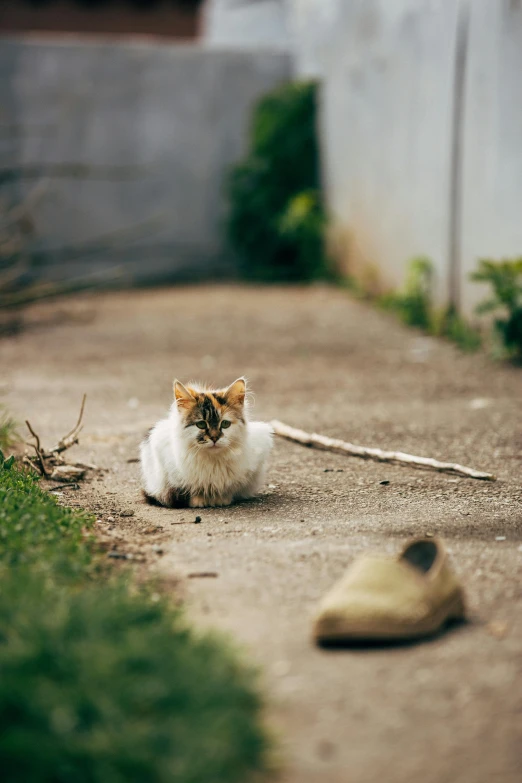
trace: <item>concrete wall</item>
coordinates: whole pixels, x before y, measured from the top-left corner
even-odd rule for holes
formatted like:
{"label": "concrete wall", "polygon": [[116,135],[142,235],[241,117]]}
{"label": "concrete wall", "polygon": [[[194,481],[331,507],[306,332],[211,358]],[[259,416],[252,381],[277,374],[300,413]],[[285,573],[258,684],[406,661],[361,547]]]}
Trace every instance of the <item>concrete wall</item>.
{"label": "concrete wall", "polygon": [[[93,42],[68,39],[64,41],[4,40],[0,42],[0,153],[3,167],[36,164],[43,176],[17,185],[19,199],[27,195],[37,182],[39,193],[33,212],[36,235],[34,245],[46,251],[70,245],[77,248],[77,253],[54,254],[54,267],[45,271],[57,277],[104,272],[121,262],[126,275],[148,280],[218,274],[230,271],[232,261],[223,244],[222,223],[226,206],[222,188],[229,167],[244,153],[252,106],[258,97],[289,77],[289,60],[283,53],[265,52],[212,51],[197,46]],[[85,165],[77,177],[57,176],[56,166],[66,163]]]}
{"label": "concrete wall", "polygon": [[387,0],[355,0],[344,9],[326,66],[322,104],[322,131],[326,189],[333,220],[333,238],[337,252],[346,270],[364,276],[366,284],[397,287],[402,283],[406,260],[418,255],[429,255],[435,262],[437,295],[442,301],[447,295],[447,272],[453,79],[458,8],[452,2],[434,3],[429,0],[412,0],[398,4]]}
{"label": "concrete wall", "polygon": [[460,270],[463,307],[469,311],[484,292],[477,284],[470,285],[468,281],[470,271],[476,267],[477,258],[484,257],[496,258],[522,256],[522,0],[474,0],[471,4],[466,88],[464,105],[462,178],[463,182]]}
{"label": "concrete wall", "polygon": [[345,269],[365,277],[366,285],[400,287],[409,258],[425,254],[433,260],[436,271],[436,293],[439,303],[456,302],[468,314],[484,292],[468,278],[479,257],[522,256],[522,0],[352,0],[339,11],[325,64],[321,118],[325,184],[333,220],[332,243]]}
{"label": "concrete wall", "polygon": [[207,0],[203,13],[202,36],[207,46],[230,47],[245,49],[267,47],[289,51],[291,46],[288,23],[287,0],[253,0],[242,2],[235,0]]}
{"label": "concrete wall", "polygon": [[298,78],[311,79],[318,79],[323,76],[330,53],[332,40],[335,36],[340,16],[348,4],[346,0],[285,0],[293,61],[294,73]]}
{"label": "concrete wall", "polygon": [[347,5],[347,0],[253,0],[242,2],[235,0],[207,0],[203,13],[202,36],[207,46],[231,46],[244,49],[266,46],[282,49],[291,53],[294,76],[304,79],[321,77],[324,71],[324,63],[329,51],[329,45],[342,8]]}

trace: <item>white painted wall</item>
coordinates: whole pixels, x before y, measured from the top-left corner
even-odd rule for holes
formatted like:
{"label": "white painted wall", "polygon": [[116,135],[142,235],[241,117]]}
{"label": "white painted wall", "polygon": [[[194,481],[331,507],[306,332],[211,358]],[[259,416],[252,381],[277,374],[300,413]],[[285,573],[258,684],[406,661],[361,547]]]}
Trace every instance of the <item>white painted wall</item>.
{"label": "white painted wall", "polygon": [[436,295],[441,302],[447,297],[448,281],[447,257],[448,239],[453,75],[458,3],[426,0],[352,0],[339,17],[325,70],[322,103],[322,144],[326,192],[333,221],[333,236],[335,247],[345,269],[365,276],[369,285],[374,277],[384,287],[401,285],[408,260],[417,255],[430,255],[436,267]]}
{"label": "white painted wall", "polygon": [[[321,122],[325,185],[333,222],[333,245],[345,269],[395,288],[401,285],[409,258],[425,254],[433,260],[436,271],[436,295],[439,302],[447,304],[455,293],[463,311],[470,315],[485,291],[469,279],[480,257],[497,258],[522,255],[522,0],[352,0],[340,11],[325,62]],[[459,8],[469,13],[468,41],[462,100],[463,111],[457,167],[453,167],[457,32]],[[460,183],[456,211],[451,202],[452,178],[456,170]],[[457,216],[455,256],[450,255],[451,214]]]}
{"label": "white painted wall", "polygon": [[340,17],[344,8],[350,5],[351,0],[286,0],[287,14],[295,73],[300,78],[318,78],[322,77],[329,54],[332,40],[335,36]]}
{"label": "white painted wall", "polygon": [[469,285],[469,274],[475,267],[479,257],[503,258],[522,255],[522,0],[474,0],[471,4],[468,75],[466,87],[463,155],[463,201],[461,258],[462,301],[465,309],[469,312],[485,292],[476,284]]}
{"label": "white painted wall", "polygon": [[208,46],[247,48],[268,47],[286,50],[290,50],[290,37],[287,16],[286,0],[207,0],[204,11],[203,26],[203,42]]}

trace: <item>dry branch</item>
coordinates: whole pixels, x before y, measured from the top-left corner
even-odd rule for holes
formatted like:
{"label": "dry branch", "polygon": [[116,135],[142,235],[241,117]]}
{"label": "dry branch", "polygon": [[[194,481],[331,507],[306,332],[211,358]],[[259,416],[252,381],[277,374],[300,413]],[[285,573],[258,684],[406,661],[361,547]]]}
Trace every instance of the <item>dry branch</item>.
{"label": "dry branch", "polygon": [[82,463],[67,464],[61,454],[79,442],[78,437],[81,430],[86,398],[84,393],[78,418],[76,423],[72,430],[62,437],[54,447],[49,450],[42,448],[39,436],[27,420],[26,424],[35,442],[26,444],[35,450],[36,457],[25,456],[23,461],[29,464],[45,478],[66,483],[75,482],[84,478],[87,470],[100,470],[95,466]]}
{"label": "dry branch", "polygon": [[26,424],[31,434],[35,440],[35,444],[30,444],[34,449],[41,469],[41,473],[44,477],[48,477],[48,472],[44,460],[41,448],[39,436],[36,434],[28,420],[26,420]]}
{"label": "dry branch", "polygon": [[279,421],[275,420],[271,422],[274,434],[305,446],[361,458],[375,460],[381,462],[405,464],[410,466],[455,474],[481,480],[495,481],[496,477],[492,474],[475,470],[455,463],[443,462],[430,458],[415,456],[401,452],[384,451],[377,448],[370,448],[354,445],[344,441],[323,436],[315,433],[311,434],[299,429],[291,427]]}
{"label": "dry branch", "polygon": [[79,416],[75,426],[68,434],[61,438],[59,442],[49,451],[49,456],[59,454],[78,443],[78,435],[82,428],[82,422],[86,399],[86,394],[84,394],[82,400]]}

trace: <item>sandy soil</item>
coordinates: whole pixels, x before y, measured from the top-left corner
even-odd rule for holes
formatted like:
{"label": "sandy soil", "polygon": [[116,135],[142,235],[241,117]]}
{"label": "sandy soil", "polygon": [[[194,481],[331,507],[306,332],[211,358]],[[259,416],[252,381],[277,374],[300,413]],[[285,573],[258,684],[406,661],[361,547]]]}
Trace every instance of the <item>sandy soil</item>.
{"label": "sandy soil", "polygon": [[[63,498],[96,511],[99,531],[111,549],[132,554],[183,596],[194,623],[230,632],[260,666],[269,701],[269,719],[280,735],[284,783],[410,783],[513,783],[522,779],[522,370],[493,363],[483,356],[465,356],[451,345],[424,337],[338,291],[329,289],[202,287],[78,297],[29,309],[25,331],[0,343],[0,393],[19,419],[29,418],[47,445],[74,424],[82,394],[88,394],[84,433],[73,454],[108,469]],[[227,383],[246,373],[256,394],[255,415],[360,443],[456,461],[494,472],[499,480],[493,484],[325,454],[278,440],[264,496],[229,509],[204,510],[197,525],[194,512],[147,507],[140,499],[137,448],[140,438],[170,405],[172,376]],[[323,651],[310,643],[310,618],[317,601],[358,554],[369,551],[396,552],[408,537],[428,532],[443,536],[469,596],[471,622],[432,641],[401,648]],[[218,576],[193,576],[208,571]]]}

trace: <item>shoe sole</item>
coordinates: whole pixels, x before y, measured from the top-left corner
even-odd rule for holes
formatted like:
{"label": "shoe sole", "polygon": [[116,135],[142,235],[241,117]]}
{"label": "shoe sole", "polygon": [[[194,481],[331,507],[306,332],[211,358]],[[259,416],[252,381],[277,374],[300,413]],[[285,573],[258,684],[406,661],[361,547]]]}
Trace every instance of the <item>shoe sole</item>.
{"label": "shoe sole", "polygon": [[321,631],[319,620],[314,631],[314,640],[318,642],[369,641],[406,640],[420,638],[434,635],[447,624],[464,620],[466,613],[464,595],[460,592],[453,596],[434,613],[414,626],[400,627],[394,625],[374,627],[354,626],[337,631]]}

